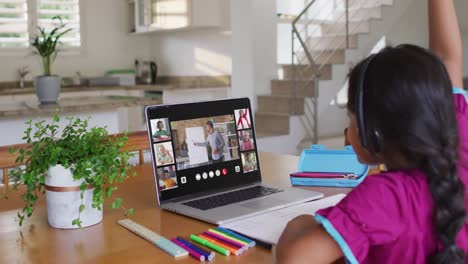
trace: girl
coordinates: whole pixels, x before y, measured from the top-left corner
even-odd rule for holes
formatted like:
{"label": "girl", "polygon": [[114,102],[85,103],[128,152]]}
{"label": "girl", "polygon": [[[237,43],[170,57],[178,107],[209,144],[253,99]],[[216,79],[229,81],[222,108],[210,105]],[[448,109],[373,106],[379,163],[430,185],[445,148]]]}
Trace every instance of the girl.
{"label": "girl", "polygon": [[348,110],[350,118],[348,137],[360,161],[369,164],[384,163],[390,171],[368,177],[336,206],[318,211],[314,222],[310,215],[300,216],[290,222],[281,236],[277,249],[277,259],[279,263],[330,263],[343,257],[350,263],[465,263],[465,254],[468,250],[468,225],[466,221],[466,208],[468,201],[465,197],[465,190],[468,183],[468,104],[461,94],[452,95],[452,87],[462,87],[462,57],[461,41],[454,6],[452,0],[429,0],[430,40],[431,48],[442,60],[427,50],[411,45],[405,45],[387,49],[362,61],[350,73],[348,100]]}
{"label": "girl", "polygon": [[163,144],[160,144],[158,150],[158,166],[164,165],[166,164],[170,164],[174,162],[172,155],[169,152],[165,147]]}

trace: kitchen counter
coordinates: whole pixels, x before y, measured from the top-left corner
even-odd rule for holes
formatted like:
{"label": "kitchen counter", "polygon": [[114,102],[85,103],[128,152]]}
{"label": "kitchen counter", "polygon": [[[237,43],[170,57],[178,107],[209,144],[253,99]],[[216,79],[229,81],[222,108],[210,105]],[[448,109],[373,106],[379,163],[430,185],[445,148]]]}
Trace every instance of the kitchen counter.
{"label": "kitchen counter", "polygon": [[106,127],[110,134],[120,133],[124,131],[139,131],[145,129],[145,123],[143,113],[144,107],[148,105],[161,104],[161,98],[154,98],[127,96],[106,95],[104,96],[76,96],[59,99],[58,105],[40,105],[34,95],[26,99],[5,101],[0,104],[0,126],[2,130],[2,137],[0,137],[0,146],[15,144],[24,143],[23,137],[26,126],[25,122],[32,119],[34,123],[39,120],[45,120],[49,123],[55,114],[60,116],[59,126],[62,130],[67,122],[66,117],[71,116],[84,119],[89,119],[90,127]]}
{"label": "kitchen counter", "polygon": [[[62,86],[61,93],[93,92],[94,91],[104,92],[109,91],[142,91],[140,92],[149,91],[178,91],[186,89],[212,88],[229,87],[231,86],[231,77],[228,75],[220,75],[218,76],[158,76],[158,84],[139,84],[132,86]],[[21,95],[35,94],[35,90],[31,82],[27,82],[27,87],[23,88],[14,88],[18,84],[14,82],[0,82],[0,96]]]}
{"label": "kitchen counter", "polygon": [[23,118],[31,118],[48,116],[52,116],[56,113],[63,115],[75,113],[82,113],[104,111],[116,110],[119,108],[123,108],[143,106],[162,103],[160,99],[128,96],[101,96],[99,97],[76,97],[60,99],[57,105],[40,105],[36,99],[21,101],[13,101],[0,104],[0,120]]}
{"label": "kitchen counter", "polygon": [[[147,85],[123,86],[66,86],[61,88],[61,93],[76,92],[104,91],[118,90],[135,91],[161,91],[173,89],[173,85],[158,85],[160,84],[153,85],[149,84]],[[0,88],[0,96],[7,95],[35,94],[35,90],[34,87],[26,87],[24,88]]]}

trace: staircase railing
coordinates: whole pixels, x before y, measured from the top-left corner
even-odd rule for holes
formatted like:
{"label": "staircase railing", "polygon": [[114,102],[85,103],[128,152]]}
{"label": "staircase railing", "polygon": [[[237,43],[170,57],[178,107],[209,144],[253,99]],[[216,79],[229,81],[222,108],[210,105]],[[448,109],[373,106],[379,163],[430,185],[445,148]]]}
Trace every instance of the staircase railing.
{"label": "staircase railing", "polygon": [[[339,50],[351,48],[351,37],[359,28],[364,22],[368,22],[368,19],[357,20],[353,22],[356,17],[359,16],[359,11],[369,3],[373,4],[373,6],[380,6],[383,0],[311,0],[297,17],[292,21],[292,39],[291,37],[292,51],[291,57],[292,63],[292,86],[290,106],[291,114],[296,115],[300,113],[296,105],[299,91],[311,91],[308,89],[313,89],[313,96],[309,99],[305,97],[304,114],[301,118],[302,123],[307,132],[308,136],[315,145],[318,141],[318,111],[319,81],[322,74],[321,72],[324,66],[328,64]],[[331,42],[329,38],[325,37],[320,41],[316,36],[323,31],[331,31],[331,36],[336,35],[336,41]],[[350,1],[353,2],[354,13],[350,12]],[[323,26],[328,26],[326,30],[322,30]],[[311,40],[316,41],[311,44]]]}

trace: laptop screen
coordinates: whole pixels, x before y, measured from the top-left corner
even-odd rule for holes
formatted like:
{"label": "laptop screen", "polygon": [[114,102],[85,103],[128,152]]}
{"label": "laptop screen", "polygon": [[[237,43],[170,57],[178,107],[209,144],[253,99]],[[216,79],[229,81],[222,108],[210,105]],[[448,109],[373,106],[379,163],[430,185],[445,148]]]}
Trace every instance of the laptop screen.
{"label": "laptop screen", "polygon": [[260,180],[260,172],[252,115],[248,98],[224,100],[184,104],[149,106],[146,110],[147,123],[151,142],[153,163],[155,169],[156,185],[160,202],[192,194],[237,186],[252,183]]}

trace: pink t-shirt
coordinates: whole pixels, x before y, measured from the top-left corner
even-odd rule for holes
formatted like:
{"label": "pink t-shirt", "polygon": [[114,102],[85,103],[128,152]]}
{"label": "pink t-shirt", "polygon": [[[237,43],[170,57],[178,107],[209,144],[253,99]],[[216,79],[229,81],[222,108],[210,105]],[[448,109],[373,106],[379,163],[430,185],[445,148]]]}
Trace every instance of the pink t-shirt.
{"label": "pink t-shirt", "polygon": [[[427,258],[434,254],[441,246],[434,231],[433,214],[434,202],[425,175],[417,170],[404,170],[383,173],[368,177],[342,200],[338,205],[318,211],[315,218],[339,244],[345,256],[349,263],[426,263]],[[465,206],[468,210],[468,106],[464,96],[454,94],[459,130],[459,140],[460,144],[459,155],[458,174],[465,186]],[[456,239],[457,246],[468,253],[468,222],[466,222]]]}

